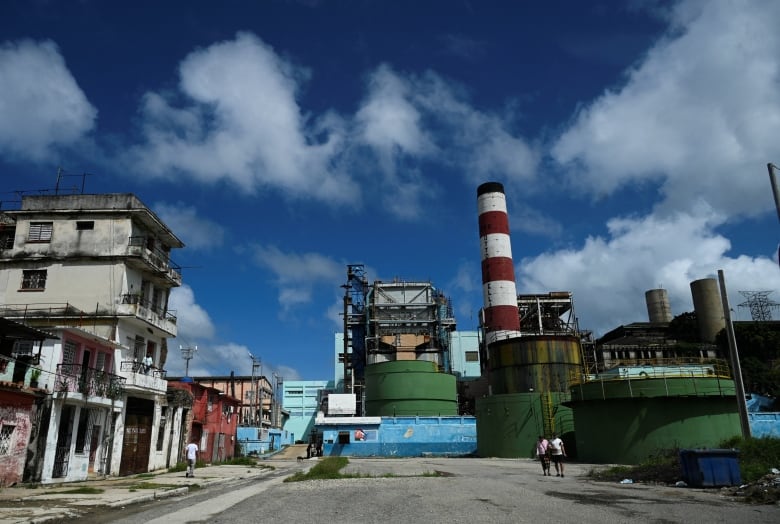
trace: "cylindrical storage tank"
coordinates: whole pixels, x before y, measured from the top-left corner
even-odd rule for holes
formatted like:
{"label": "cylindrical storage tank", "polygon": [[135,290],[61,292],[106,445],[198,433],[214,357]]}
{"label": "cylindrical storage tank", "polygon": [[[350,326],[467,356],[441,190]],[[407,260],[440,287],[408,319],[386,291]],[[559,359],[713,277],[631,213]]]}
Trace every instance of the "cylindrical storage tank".
{"label": "cylindrical storage tank", "polygon": [[718,448],[724,440],[742,435],[733,380],[717,376],[703,377],[677,377],[593,380],[571,387],[571,400],[565,402],[573,411],[578,459],[586,463],[607,464],[639,464],[667,450],[682,448]]}
{"label": "cylindrical storage tank", "polygon": [[456,380],[453,375],[438,372],[436,363],[418,360],[407,360],[381,363],[367,366],[365,373],[365,396],[366,416],[454,416],[458,414]]}
{"label": "cylindrical storage tank", "polygon": [[672,319],[672,315],[667,290],[665,289],[652,289],[645,292],[649,323],[669,323]]}
{"label": "cylindrical storage tank", "polygon": [[576,456],[576,447],[573,415],[570,409],[561,403],[568,399],[568,394],[536,392],[500,395],[493,395],[476,399],[477,445],[477,454],[481,457],[522,458],[532,458],[538,436],[552,437],[551,432],[556,432],[563,439],[567,453],[571,457]]}
{"label": "cylindrical storage tank", "polygon": [[498,341],[488,346],[488,357],[487,362],[488,380],[493,394],[506,394],[536,392],[566,392],[571,383],[581,378],[582,370],[580,341],[578,337],[570,336],[552,336],[543,335],[520,337],[505,341]]}
{"label": "cylindrical storage tank", "polygon": [[690,283],[694,308],[697,320],[699,331],[699,335],[702,342],[714,342],[716,336],[721,330],[725,328],[725,318],[719,288],[718,282],[715,278],[698,279]]}
{"label": "cylindrical storage tank", "polygon": [[485,337],[487,342],[520,336],[520,324],[517,303],[517,294],[512,256],[506,200],[503,185],[497,182],[486,182],[477,188],[483,291]]}

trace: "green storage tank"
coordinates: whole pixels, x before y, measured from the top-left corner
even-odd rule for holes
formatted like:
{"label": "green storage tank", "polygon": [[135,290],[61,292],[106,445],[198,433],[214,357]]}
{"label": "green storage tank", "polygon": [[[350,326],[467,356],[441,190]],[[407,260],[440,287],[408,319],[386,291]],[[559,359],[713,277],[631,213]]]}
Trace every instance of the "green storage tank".
{"label": "green storage tank", "polygon": [[716,376],[684,377],[668,377],[654,378],[652,373],[646,378],[594,380],[571,387],[571,400],[565,403],[573,410],[579,460],[592,463],[637,464],[654,456],[663,451],[682,448],[718,448],[724,440],[741,435],[741,431],[733,379]]}
{"label": "green storage tank", "polygon": [[[554,427],[554,432],[563,438],[567,453],[571,457],[576,456],[576,445],[574,437],[574,422],[571,409],[562,405],[563,401],[568,399],[568,395],[559,393],[533,393],[494,395],[476,399],[477,438],[477,454],[482,457],[521,458],[533,457],[535,453],[535,444],[539,435],[550,438],[553,431],[544,428]],[[551,415],[553,419],[552,424],[547,419]]]}
{"label": "green storage tank", "polygon": [[436,363],[428,361],[410,360],[408,361],[393,361],[374,364],[367,366],[365,372],[365,407],[367,416],[458,416],[456,380],[454,375],[439,372]]}

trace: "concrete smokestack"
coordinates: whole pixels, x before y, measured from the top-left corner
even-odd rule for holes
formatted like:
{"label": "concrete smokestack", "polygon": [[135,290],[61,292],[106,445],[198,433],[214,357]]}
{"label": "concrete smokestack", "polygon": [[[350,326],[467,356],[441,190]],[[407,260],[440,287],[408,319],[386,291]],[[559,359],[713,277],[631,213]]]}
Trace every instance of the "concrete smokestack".
{"label": "concrete smokestack", "polygon": [[652,289],[645,292],[649,323],[669,323],[672,319],[672,315],[667,290],[663,289]]}
{"label": "concrete smokestack", "polygon": [[517,295],[511,248],[506,201],[503,185],[496,182],[486,182],[477,188],[482,274],[486,338],[488,344],[499,340],[520,336],[520,323],[517,302]]}
{"label": "concrete smokestack", "polygon": [[696,315],[699,331],[700,341],[713,343],[718,332],[725,328],[725,319],[718,281],[714,278],[707,278],[694,281],[690,283],[694,308]]}

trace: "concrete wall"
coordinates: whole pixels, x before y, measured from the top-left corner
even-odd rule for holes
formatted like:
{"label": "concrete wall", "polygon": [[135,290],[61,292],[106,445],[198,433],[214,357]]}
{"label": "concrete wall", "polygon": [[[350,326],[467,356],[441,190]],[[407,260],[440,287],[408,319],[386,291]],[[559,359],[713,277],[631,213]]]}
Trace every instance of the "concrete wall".
{"label": "concrete wall", "polygon": [[768,437],[780,439],[780,413],[774,412],[759,412],[755,413],[748,413],[748,419],[752,437],[757,438],[763,438]]}
{"label": "concrete wall", "polygon": [[[344,424],[334,425],[331,418],[327,425],[318,425],[317,430],[323,434],[323,456],[401,457],[438,456],[462,456],[474,454],[477,448],[476,419],[468,416],[456,417],[381,417],[381,423],[372,425],[358,424],[346,418]],[[365,440],[356,440],[356,432],[360,428],[365,435]],[[347,437],[350,442],[339,442]]]}

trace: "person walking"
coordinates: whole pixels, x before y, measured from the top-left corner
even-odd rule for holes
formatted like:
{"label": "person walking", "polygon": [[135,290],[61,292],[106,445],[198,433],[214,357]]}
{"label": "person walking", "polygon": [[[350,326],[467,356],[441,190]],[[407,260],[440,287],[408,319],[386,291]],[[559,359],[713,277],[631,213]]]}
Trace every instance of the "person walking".
{"label": "person walking", "polygon": [[550,476],[550,465],[549,442],[544,437],[540,435],[536,444],[536,457],[540,460],[543,470],[543,476]]}
{"label": "person walking", "polygon": [[194,471],[196,463],[199,450],[198,445],[193,441],[186,446],[187,469],[185,477],[194,477]]}
{"label": "person walking", "polygon": [[564,464],[563,460],[566,455],[565,448],[562,440],[558,436],[557,434],[553,434],[553,438],[549,443],[549,447],[553,464],[555,465],[557,477],[564,477]]}

